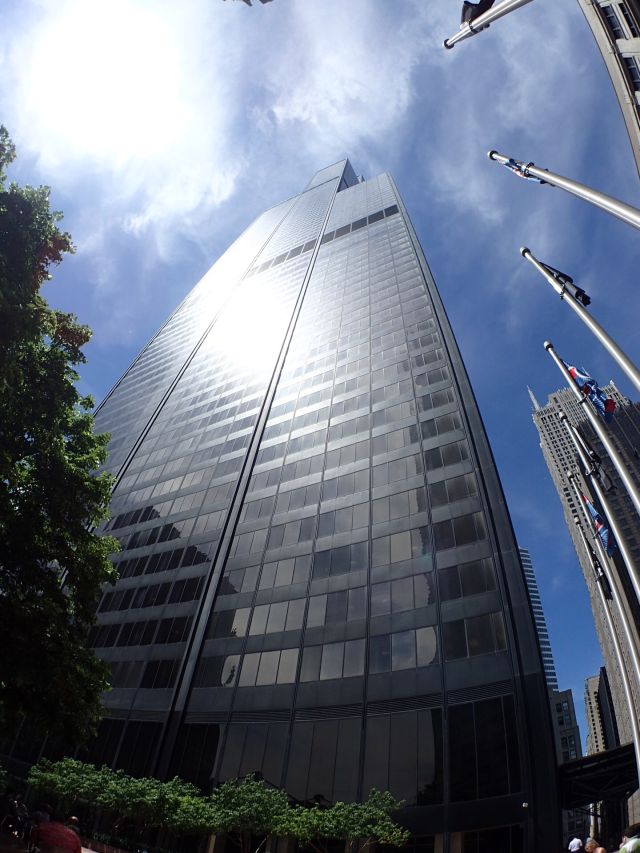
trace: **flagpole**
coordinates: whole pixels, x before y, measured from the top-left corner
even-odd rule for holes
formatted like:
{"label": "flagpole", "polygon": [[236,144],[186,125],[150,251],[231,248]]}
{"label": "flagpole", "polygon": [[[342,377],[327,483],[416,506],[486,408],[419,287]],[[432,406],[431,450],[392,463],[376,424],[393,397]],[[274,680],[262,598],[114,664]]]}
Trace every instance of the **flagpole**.
{"label": "flagpole", "polygon": [[461,26],[458,32],[454,34],[451,38],[444,40],[443,45],[445,49],[450,49],[457,43],[478,34],[481,28],[495,21],[509,13],[532,1],[530,0],[503,0],[503,2],[479,16],[471,23],[466,23]]}
{"label": "flagpole", "polygon": [[631,478],[620,455],[614,446],[602,424],[599,417],[595,412],[572,378],[568,371],[556,353],[552,343],[545,341],[544,346],[554,361],[578,400],[584,407],[584,412],[590,423],[603,445],[619,475],[625,488],[631,499],[638,514],[640,515],[640,492]]}
{"label": "flagpole", "polygon": [[603,328],[590,314],[585,307],[576,297],[566,285],[560,283],[532,254],[528,248],[524,247],[519,250],[523,257],[531,263],[549,283],[562,299],[566,301],[569,305],[620,366],[640,392],[640,371],[631,360]]}
{"label": "flagpole", "polygon": [[[617,522],[616,517],[600,484],[593,462],[584,446],[582,437],[576,428],[570,422],[565,412],[561,411],[560,417],[576,449],[580,460],[615,539],[639,603],[640,603],[640,575],[635,562],[627,546],[626,540]],[[640,670],[638,674],[640,684]]]}
{"label": "flagpole", "polygon": [[[622,650],[619,638],[616,631],[606,597],[600,583],[595,583],[598,589],[603,610],[620,672],[625,698],[628,706],[636,764],[640,777],[640,734],[628,669]],[[576,526],[590,565],[597,576],[596,557],[589,544],[579,519],[575,518]]]}
{"label": "flagpole", "polygon": [[640,210],[616,199],[580,183],[544,169],[536,167],[533,163],[527,163],[510,158],[493,150],[487,153],[489,158],[504,165],[511,159],[522,168],[522,174],[526,177],[531,176],[551,185],[558,187],[591,203],[633,226],[640,229]]}

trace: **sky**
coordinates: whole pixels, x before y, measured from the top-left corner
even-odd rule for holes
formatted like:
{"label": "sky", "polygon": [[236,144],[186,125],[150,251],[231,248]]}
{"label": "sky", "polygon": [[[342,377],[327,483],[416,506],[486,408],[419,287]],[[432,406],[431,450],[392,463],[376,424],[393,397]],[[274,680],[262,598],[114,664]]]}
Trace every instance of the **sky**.
{"label": "sky", "polygon": [[51,185],[53,209],[60,209],[78,251],[58,268],[43,294],[56,307],[74,312],[94,329],[80,386],[99,402],[176,305],[257,214],[302,190],[314,172],[346,156],[365,178],[388,170],[394,177],[420,239],[456,334],[492,445],[519,543],[530,550],[537,574],[561,688],[572,688],[584,735],[583,679],[597,672],[601,662],[584,582],[532,424],[528,384],[542,404],[564,381],[542,345],[549,338],[564,359],[584,365],[603,384],[613,377],[622,392],[636,398],[617,366],[518,252],[526,244],[537,257],[571,274],[592,298],[591,311],[636,362],[640,356],[637,330],[639,237],[633,228],[556,189],[519,180],[485,156],[490,148],[548,168],[640,207],[640,185],[621,114],[595,42],[575,0],[536,0],[446,52],[441,42],[458,28],[459,0],[275,0],[267,5],[203,0],[0,0],[0,120],[10,131],[20,155],[10,174],[19,183]]}

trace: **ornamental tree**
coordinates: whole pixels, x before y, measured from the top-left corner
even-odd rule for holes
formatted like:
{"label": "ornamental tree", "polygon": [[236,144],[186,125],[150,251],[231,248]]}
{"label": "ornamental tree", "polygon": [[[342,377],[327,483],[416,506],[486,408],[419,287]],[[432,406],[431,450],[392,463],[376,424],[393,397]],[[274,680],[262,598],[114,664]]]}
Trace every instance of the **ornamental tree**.
{"label": "ornamental tree", "polygon": [[381,844],[398,847],[405,846],[411,834],[398,825],[391,816],[393,812],[401,808],[403,804],[395,799],[389,792],[381,792],[373,789],[364,803],[348,803],[338,802],[328,808],[312,807],[314,808],[296,807],[288,817],[288,826],[282,826],[283,831],[277,834],[289,835],[318,853],[327,853],[327,842],[338,840],[344,841],[346,850],[356,850],[360,853],[373,844]]}
{"label": "ornamental tree", "polygon": [[0,413],[0,649],[0,733],[11,737],[24,717],[32,729],[57,735],[74,744],[87,738],[100,718],[100,694],[108,687],[108,671],[87,644],[102,583],[115,579],[108,554],[116,548],[115,539],[97,537],[93,529],[108,515],[111,478],[94,474],[106,457],[108,436],[92,433],[92,398],[78,394],[76,367],[85,361],[81,348],[90,340],[90,328],[78,323],[74,315],[53,310],[40,293],[52,270],[73,249],[69,235],[57,226],[62,217],[49,206],[49,188],[7,184],[6,170],[16,155],[6,129],[0,126]]}
{"label": "ornamental tree", "polygon": [[224,833],[230,841],[239,847],[242,853],[250,853],[252,838],[258,835],[261,839],[256,850],[262,847],[270,835],[276,835],[285,825],[285,817],[290,809],[288,794],[283,790],[267,786],[263,780],[257,780],[251,776],[240,779],[227,781],[216,787],[209,798],[216,816],[216,832],[220,834]]}

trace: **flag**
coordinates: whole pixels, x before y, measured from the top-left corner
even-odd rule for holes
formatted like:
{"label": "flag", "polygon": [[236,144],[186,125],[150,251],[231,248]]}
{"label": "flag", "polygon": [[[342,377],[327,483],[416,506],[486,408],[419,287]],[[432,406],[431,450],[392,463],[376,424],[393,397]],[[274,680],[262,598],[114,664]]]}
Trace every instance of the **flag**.
{"label": "flag", "polygon": [[525,165],[511,158],[501,165],[503,165],[512,171],[518,176],[527,180],[537,182],[540,184],[545,184],[546,182],[538,178],[528,174],[527,170],[529,165],[535,165],[532,163]]}
{"label": "flag", "polygon": [[608,556],[612,556],[617,547],[615,540],[605,521],[590,501],[583,494],[582,496],[592,520],[596,533],[600,539],[603,546]]}
{"label": "flag", "polygon": [[560,284],[565,288],[569,285],[571,285],[573,289],[573,294],[577,301],[581,302],[586,307],[591,304],[591,299],[582,288],[578,287],[570,276],[543,262],[539,262],[550,275]]}
{"label": "flag", "polygon": [[600,457],[592,447],[579,429],[575,428],[585,449],[593,470],[605,492],[610,493],[616,493],[616,488],[611,478],[604,468]]}
{"label": "flag", "polygon": [[568,371],[572,379],[585,396],[588,397],[602,418],[607,422],[611,421],[616,408],[616,404],[614,400],[608,397],[600,388],[596,380],[587,373],[584,368],[580,369],[572,365],[568,364],[562,360],[563,364]]}

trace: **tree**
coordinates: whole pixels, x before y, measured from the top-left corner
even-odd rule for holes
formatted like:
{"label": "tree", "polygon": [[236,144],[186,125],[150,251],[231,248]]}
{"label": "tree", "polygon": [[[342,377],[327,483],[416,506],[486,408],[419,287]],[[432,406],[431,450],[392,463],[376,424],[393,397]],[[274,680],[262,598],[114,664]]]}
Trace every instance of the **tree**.
{"label": "tree", "polygon": [[113,817],[116,830],[127,820],[138,828],[138,839],[150,829],[161,829],[179,835],[224,835],[244,853],[258,853],[266,844],[269,837],[289,837],[319,853],[326,853],[328,841],[337,840],[345,842],[345,849],[360,853],[373,843],[401,847],[406,844],[410,834],[393,821],[392,813],[403,806],[389,793],[373,789],[364,803],[337,803],[329,808],[292,806],[286,791],[272,787],[251,775],[222,783],[207,798],[194,786],[177,778],[164,782],[150,778],[135,778],[106,767],[97,768],[72,758],[53,763],[43,759],[30,770],[29,784],[37,790],[57,798],[69,809],[78,806],[99,807]]}
{"label": "tree", "polygon": [[149,830],[161,828],[186,833],[208,832],[211,824],[211,809],[198,788],[177,778],[165,782],[149,777],[136,778],[105,766],[99,768],[75,759],[67,758],[55,763],[43,758],[30,769],[28,782],[35,790],[55,798],[69,811],[81,807],[93,815],[98,808],[113,818],[115,830],[126,822],[136,828],[136,835],[142,835]]}
{"label": "tree", "polygon": [[283,830],[286,825],[286,816],[290,810],[288,795],[284,790],[268,786],[263,780],[248,776],[241,779],[227,781],[215,788],[209,799],[213,806],[216,817],[216,832],[227,836],[231,842],[237,845],[242,853],[250,853],[253,837],[258,836],[261,840],[256,849],[256,853],[266,842],[270,835],[284,834]]}
{"label": "tree", "polygon": [[327,841],[336,840],[344,841],[346,850],[355,850],[360,853],[373,844],[403,847],[407,842],[411,834],[399,826],[390,815],[402,807],[402,802],[398,801],[388,792],[382,792],[372,789],[366,801],[362,803],[350,803],[338,802],[328,808],[321,808],[317,806],[310,808],[296,807],[288,818],[288,826],[283,826],[278,834],[289,835],[318,853],[326,853]]}
{"label": "tree", "polygon": [[59,735],[73,744],[88,738],[100,716],[100,694],[108,687],[108,670],[88,646],[88,633],[92,625],[101,584],[115,578],[108,554],[117,548],[115,540],[97,536],[93,529],[107,516],[112,481],[108,475],[95,473],[106,457],[108,436],[92,433],[92,398],[80,396],[75,386],[78,376],[75,367],[85,361],[81,348],[90,340],[90,328],[79,324],[73,315],[53,310],[39,292],[50,276],[49,270],[73,250],[70,236],[58,228],[62,215],[49,209],[49,188],[7,185],[6,169],[15,157],[15,149],[5,128],[0,126],[0,393],[0,649],[0,732],[12,737],[23,718],[38,731]]}

